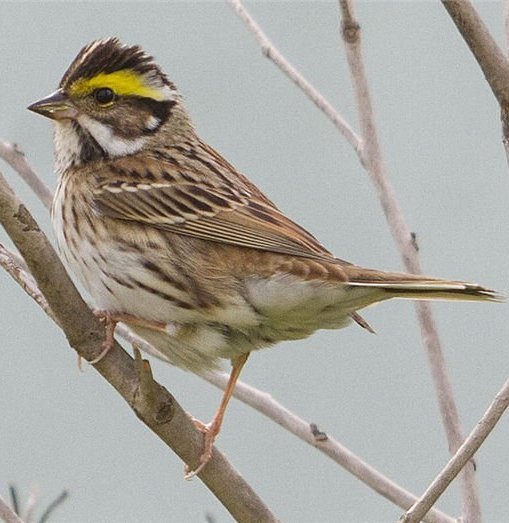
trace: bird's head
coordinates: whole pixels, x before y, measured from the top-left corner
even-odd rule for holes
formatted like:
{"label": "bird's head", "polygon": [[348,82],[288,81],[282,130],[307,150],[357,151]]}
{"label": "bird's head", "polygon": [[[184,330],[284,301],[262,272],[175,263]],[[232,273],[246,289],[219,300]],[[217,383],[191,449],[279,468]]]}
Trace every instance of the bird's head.
{"label": "bird's head", "polygon": [[61,79],[58,89],[50,95],[30,105],[28,109],[57,121],[56,138],[57,157],[60,149],[69,160],[72,156],[74,165],[101,158],[109,158],[133,154],[154,143],[168,141],[174,136],[191,130],[191,125],[183,107],[176,87],[166,76],[152,58],[139,47],[123,45],[116,37],[93,41],[81,49]]}

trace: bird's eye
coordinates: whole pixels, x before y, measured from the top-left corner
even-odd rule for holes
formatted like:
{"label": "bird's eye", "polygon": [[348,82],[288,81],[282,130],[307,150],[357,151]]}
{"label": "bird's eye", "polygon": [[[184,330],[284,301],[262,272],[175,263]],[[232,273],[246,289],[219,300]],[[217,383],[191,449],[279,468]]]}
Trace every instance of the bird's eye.
{"label": "bird's eye", "polygon": [[105,106],[111,104],[115,98],[115,94],[112,89],[108,88],[97,88],[93,93],[94,98],[99,105]]}

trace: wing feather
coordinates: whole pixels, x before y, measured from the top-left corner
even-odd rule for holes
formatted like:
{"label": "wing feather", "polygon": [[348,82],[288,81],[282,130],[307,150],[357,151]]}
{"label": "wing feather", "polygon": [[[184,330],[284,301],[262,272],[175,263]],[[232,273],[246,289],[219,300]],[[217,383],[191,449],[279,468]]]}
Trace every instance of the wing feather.
{"label": "wing feather", "polygon": [[114,219],[125,220],[148,225],[164,230],[200,239],[303,257],[332,261],[335,259],[312,235],[282,214],[264,195],[241,175],[232,170],[228,171],[228,176],[205,176],[201,173],[191,170],[189,165],[147,157],[128,166],[123,165],[124,159],[119,159],[110,173],[95,173],[97,183],[94,192],[94,206],[97,212]]}

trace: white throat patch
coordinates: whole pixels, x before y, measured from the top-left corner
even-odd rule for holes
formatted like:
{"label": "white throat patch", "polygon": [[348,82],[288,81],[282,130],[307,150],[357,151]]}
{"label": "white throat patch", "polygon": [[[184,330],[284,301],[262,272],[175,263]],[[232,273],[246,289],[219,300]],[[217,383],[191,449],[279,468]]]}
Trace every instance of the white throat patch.
{"label": "white throat patch", "polygon": [[77,118],[78,123],[85,129],[86,129],[108,155],[114,157],[127,155],[136,153],[142,148],[146,141],[147,137],[141,137],[130,140],[115,135],[111,127],[83,114],[79,114]]}

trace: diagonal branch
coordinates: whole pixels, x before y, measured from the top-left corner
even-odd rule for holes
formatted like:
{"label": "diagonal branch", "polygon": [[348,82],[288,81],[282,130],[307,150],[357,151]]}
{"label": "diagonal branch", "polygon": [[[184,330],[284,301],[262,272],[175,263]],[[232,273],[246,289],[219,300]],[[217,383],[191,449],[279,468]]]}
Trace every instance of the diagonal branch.
{"label": "diagonal branch", "polygon": [[[276,401],[270,395],[242,382],[237,382],[234,396],[276,422],[281,426],[321,452],[359,479],[372,489],[398,506],[408,506],[413,503],[414,495],[385,476],[372,467],[339,442],[329,435],[321,433],[322,438],[317,438],[312,429],[313,424],[308,423],[300,418]],[[432,509],[423,520],[430,523],[435,522],[452,523],[456,521],[439,510]],[[228,375],[224,373],[210,373],[203,376],[206,380],[223,390],[228,380]]]}
{"label": "diagonal branch", "polygon": [[[104,328],[85,303],[74,286],[49,242],[27,210],[0,175],[0,222],[22,255],[47,302],[72,347],[76,349],[79,355],[89,361],[98,356],[103,350],[101,346],[105,339]],[[116,343],[104,358],[95,365],[98,372],[114,387],[146,425],[186,463],[193,465],[198,462],[203,443],[202,434],[197,430],[189,417],[167,390],[157,383],[153,382],[154,393],[147,399],[147,395],[140,396],[140,377],[132,358]],[[237,521],[277,521],[274,516],[248,484],[215,448],[212,458],[199,477]]]}
{"label": "diagonal branch", "polygon": [[[372,181],[376,188],[392,235],[400,251],[405,267],[409,272],[418,274],[422,272],[414,240],[402,212],[389,179],[383,159],[362,54],[359,24],[355,17],[352,0],[339,0],[342,19],[342,32],[356,96],[362,135],[365,142],[365,164]],[[423,339],[427,352],[444,427],[446,431],[450,452],[454,453],[462,443],[463,437],[460,420],[445,362],[437,329],[435,325],[430,306],[423,301],[415,304]],[[462,486],[464,505],[464,520],[470,523],[480,521],[481,516],[478,491],[473,466],[465,468],[462,474]]]}
{"label": "diagonal branch", "polygon": [[23,152],[18,147],[16,144],[11,143],[0,140],[0,158],[4,159],[23,179],[32,189],[45,206],[46,208],[50,208],[52,200],[52,193],[46,185],[29,164]]}
{"label": "diagonal branch", "polygon": [[[371,488],[405,510],[417,501],[417,497],[404,489],[366,463],[351,451],[330,436],[320,439],[316,438],[311,429],[311,425],[291,412],[269,395],[251,386],[238,381],[234,393],[235,397],[264,415],[324,454],[355,476]],[[15,262],[11,252],[7,248],[0,249],[0,263],[23,289],[50,315],[50,310],[31,275]],[[116,333],[133,345],[138,346],[145,352],[162,360],[169,363],[166,357],[146,342],[134,334],[124,324],[118,324]],[[228,381],[227,373],[211,372],[199,377],[224,390]],[[428,523],[455,523],[453,519],[436,509],[431,509],[424,519]],[[8,267],[3,262],[3,257],[9,260]]]}
{"label": "diagonal branch", "polygon": [[444,6],[478,63],[493,93],[499,104],[501,111],[503,141],[507,159],[509,163],[509,62],[504,53],[492,36],[470,0],[441,0]]}
{"label": "diagonal branch", "polygon": [[24,523],[22,519],[17,515],[13,509],[11,509],[7,502],[0,496],[0,519],[6,523]]}
{"label": "diagonal branch", "polygon": [[509,62],[504,53],[491,34],[470,0],[441,0],[444,6],[480,66],[491,89],[501,107],[509,107]]}
{"label": "diagonal branch", "polygon": [[412,506],[412,508],[405,513],[400,520],[401,523],[417,523],[423,519],[426,514],[457,475],[473,456],[493,429],[509,405],[509,379],[504,384],[483,416],[455,454],[426,490],[417,503]]}
{"label": "diagonal branch", "polygon": [[363,146],[361,138],[357,135],[350,125],[344,118],[320,92],[281,54],[261,28],[245,8],[240,0],[227,0],[234,11],[253,34],[261,48],[263,54],[273,62],[286,76],[292,80],[329,119],[355,150],[358,155],[362,163],[363,160]]}

